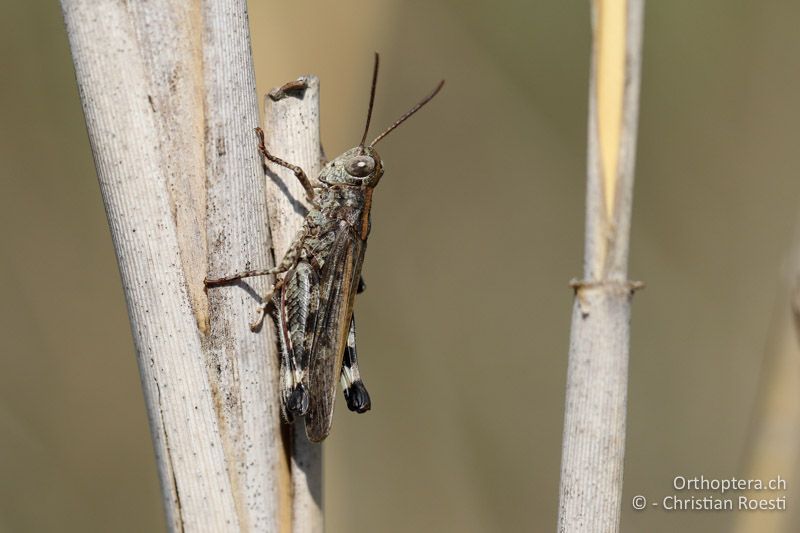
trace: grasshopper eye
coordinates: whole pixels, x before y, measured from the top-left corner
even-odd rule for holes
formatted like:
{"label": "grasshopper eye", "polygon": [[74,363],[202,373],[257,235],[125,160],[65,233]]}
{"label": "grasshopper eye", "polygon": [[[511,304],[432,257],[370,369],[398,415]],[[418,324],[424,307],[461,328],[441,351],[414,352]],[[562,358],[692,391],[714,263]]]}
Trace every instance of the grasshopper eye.
{"label": "grasshopper eye", "polygon": [[372,173],[375,169],[375,160],[369,156],[355,156],[348,160],[345,165],[345,169],[348,174],[354,177],[365,177]]}

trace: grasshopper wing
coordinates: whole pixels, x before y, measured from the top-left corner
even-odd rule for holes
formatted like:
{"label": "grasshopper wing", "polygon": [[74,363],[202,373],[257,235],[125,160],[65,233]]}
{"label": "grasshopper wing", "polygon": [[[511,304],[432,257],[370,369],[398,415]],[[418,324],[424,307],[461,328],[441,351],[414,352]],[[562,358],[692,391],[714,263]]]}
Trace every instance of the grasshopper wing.
{"label": "grasshopper wing", "polygon": [[322,441],[330,431],[334,406],[353,310],[353,303],[358,283],[365,247],[365,242],[348,230],[340,229],[332,245],[321,271],[319,281],[319,306],[309,371],[309,383],[310,399],[309,410],[306,416],[306,434],[310,441],[317,442]]}

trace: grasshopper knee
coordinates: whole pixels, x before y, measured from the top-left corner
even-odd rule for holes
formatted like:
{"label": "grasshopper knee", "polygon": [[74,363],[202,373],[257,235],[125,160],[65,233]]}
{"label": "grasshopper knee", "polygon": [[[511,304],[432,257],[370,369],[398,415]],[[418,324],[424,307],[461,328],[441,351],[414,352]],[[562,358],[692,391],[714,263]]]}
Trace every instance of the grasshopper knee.
{"label": "grasshopper knee", "polygon": [[287,401],[286,410],[296,416],[302,416],[307,413],[309,406],[309,395],[308,391],[304,385],[300,382],[292,391]]}
{"label": "grasshopper knee", "polygon": [[359,378],[343,390],[347,405],[350,410],[359,413],[363,413],[371,409],[371,400],[368,392],[362,381]]}

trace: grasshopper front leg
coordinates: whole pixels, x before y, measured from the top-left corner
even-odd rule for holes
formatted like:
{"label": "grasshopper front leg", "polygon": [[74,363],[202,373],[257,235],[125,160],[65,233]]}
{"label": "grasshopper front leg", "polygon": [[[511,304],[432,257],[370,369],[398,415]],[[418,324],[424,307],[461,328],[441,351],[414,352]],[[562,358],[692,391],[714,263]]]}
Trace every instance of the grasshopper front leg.
{"label": "grasshopper front leg", "polygon": [[256,269],[243,271],[217,278],[205,278],[204,282],[207,287],[223,285],[245,278],[268,275],[275,275],[287,272],[297,264],[307,232],[305,228],[300,230],[278,266],[266,269]]}
{"label": "grasshopper front leg", "polygon": [[[297,265],[306,234],[306,229],[302,228],[298,234],[287,252],[278,266],[266,269],[256,269],[243,271],[217,278],[207,278],[203,281],[207,287],[219,286],[250,277],[283,274]],[[287,162],[269,153],[266,148],[263,130],[259,126],[255,129],[259,142],[258,149],[267,160],[291,170],[300,182],[304,189],[308,200],[312,205],[316,205],[315,193],[312,185],[306,174],[301,167]],[[255,321],[249,326],[255,331],[261,324],[275,292],[281,288],[284,282],[283,278],[272,285],[269,292],[265,295],[258,307],[258,314]]]}
{"label": "grasshopper front leg", "polygon": [[258,149],[264,158],[293,172],[305,190],[307,199],[312,205],[316,205],[315,193],[312,185],[304,170],[300,167],[290,163],[273,155],[267,150],[265,142],[264,133],[262,129],[258,126],[255,130],[259,140],[259,144]]}
{"label": "grasshopper front leg", "polygon": [[[218,278],[206,278],[204,281],[206,287],[211,287],[223,285],[249,277],[269,275],[276,275],[285,273],[293,268],[298,264],[301,252],[307,233],[304,227],[298,233],[289,249],[278,266],[267,269],[257,269],[244,271]],[[281,278],[275,282],[259,304],[256,319],[250,325],[251,330],[257,330],[264,318],[273,296],[284,284],[285,278]]]}

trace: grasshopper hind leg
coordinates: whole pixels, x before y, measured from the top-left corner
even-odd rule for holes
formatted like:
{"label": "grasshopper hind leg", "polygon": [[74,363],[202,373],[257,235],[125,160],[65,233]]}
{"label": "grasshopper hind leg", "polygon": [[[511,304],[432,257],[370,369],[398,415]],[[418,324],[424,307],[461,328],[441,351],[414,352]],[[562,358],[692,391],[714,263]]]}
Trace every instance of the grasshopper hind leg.
{"label": "grasshopper hind leg", "polygon": [[[309,402],[308,391],[303,382],[297,379],[299,372],[299,366],[291,347],[285,327],[285,321],[279,301],[275,301],[275,316],[274,317],[279,334],[281,359],[280,368],[281,410],[285,419],[291,422],[296,416],[303,417],[308,410]],[[279,295],[274,299],[279,300]]]}
{"label": "grasshopper hind leg", "polygon": [[349,410],[359,413],[363,413],[371,409],[371,401],[370,396],[361,378],[358,366],[357,358],[355,324],[355,320],[352,316],[347,342],[345,349],[341,374],[341,379],[344,396]]}
{"label": "grasshopper hind leg", "polygon": [[283,285],[273,299],[276,323],[281,345],[281,375],[282,409],[287,420],[306,415],[310,406],[310,391],[308,385],[308,377],[311,353],[319,303],[318,281],[312,268],[306,261],[300,261],[295,268],[287,273]]}
{"label": "grasshopper hind leg", "polygon": [[287,412],[294,416],[302,416],[306,414],[308,410],[310,401],[308,390],[302,382],[296,385],[290,393],[286,403],[286,408]]}

